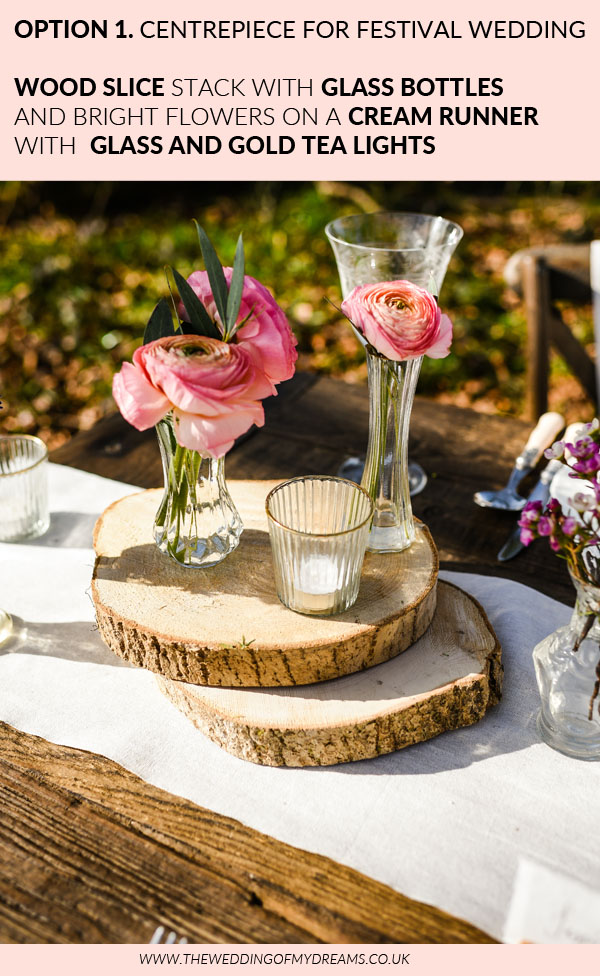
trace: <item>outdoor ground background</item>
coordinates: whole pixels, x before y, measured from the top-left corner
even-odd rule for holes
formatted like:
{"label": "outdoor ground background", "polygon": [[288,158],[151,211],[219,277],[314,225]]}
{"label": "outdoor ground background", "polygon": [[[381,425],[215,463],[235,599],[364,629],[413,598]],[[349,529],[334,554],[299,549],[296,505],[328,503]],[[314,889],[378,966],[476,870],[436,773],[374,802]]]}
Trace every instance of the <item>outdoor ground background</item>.
{"label": "outdoor ground background", "polygon": [[[447,360],[425,360],[418,393],[484,411],[519,415],[523,411],[525,387],[525,323],[521,301],[503,283],[503,267],[513,251],[537,244],[586,241],[600,237],[600,184],[377,183],[354,185],[335,183],[8,183],[0,184],[0,393],[3,403],[0,431],[37,433],[53,448],[115,408],[110,393],[112,375],[141,341],[145,323],[157,299],[167,294],[164,266],[172,263],[184,276],[202,266],[192,217],[196,217],[209,233],[224,264],[232,261],[238,232],[244,232],[247,272],[267,284],[288,314],[299,341],[299,368],[329,373],[351,383],[366,383],[364,356],[348,325],[324,300],[340,301],[336,264],[323,231],[327,221],[344,214],[381,209],[421,211],[441,214],[460,223],[466,232],[445,280],[439,304],[454,318],[455,340]],[[558,357],[553,358],[551,404],[572,419],[591,419],[595,410]],[[593,351],[591,309],[566,309],[565,315],[577,336]]]}

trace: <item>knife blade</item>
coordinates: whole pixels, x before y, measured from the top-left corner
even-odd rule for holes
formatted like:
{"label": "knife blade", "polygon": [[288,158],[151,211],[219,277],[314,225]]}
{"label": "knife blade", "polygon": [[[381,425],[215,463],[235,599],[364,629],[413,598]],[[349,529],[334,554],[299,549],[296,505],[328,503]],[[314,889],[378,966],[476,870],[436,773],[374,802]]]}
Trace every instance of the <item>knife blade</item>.
{"label": "knife blade", "polygon": [[[554,477],[563,466],[561,460],[551,460],[544,468],[536,484],[527,498],[526,502],[541,501],[544,508],[549,498],[551,483]],[[498,561],[507,561],[515,557],[525,547],[520,538],[521,529],[518,525],[511,533],[497,555]]]}

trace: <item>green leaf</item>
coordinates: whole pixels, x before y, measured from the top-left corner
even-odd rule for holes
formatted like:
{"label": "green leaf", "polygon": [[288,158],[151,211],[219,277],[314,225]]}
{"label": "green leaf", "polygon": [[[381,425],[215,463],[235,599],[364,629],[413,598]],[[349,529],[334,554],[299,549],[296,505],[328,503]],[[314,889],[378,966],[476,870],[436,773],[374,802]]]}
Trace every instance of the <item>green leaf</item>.
{"label": "green leaf", "polygon": [[205,232],[198,222],[194,221],[196,225],[200,247],[205,265],[216,306],[225,334],[227,330],[227,316],[228,288],[223,269],[213,246]]}
{"label": "green leaf", "polygon": [[178,326],[175,330],[175,334],[182,334],[178,311],[169,274],[169,266],[165,266],[165,275],[170,296],[171,303],[173,310],[174,315],[177,322]]}
{"label": "green leaf", "polygon": [[171,268],[180,297],[189,318],[189,322],[183,323],[183,327],[191,334],[206,336],[220,340],[222,337],[216,324],[212,321],[205,308],[188,283],[175,268]]}
{"label": "green leaf", "polygon": [[240,234],[237,244],[233,267],[232,277],[230,282],[226,313],[227,317],[226,333],[225,338],[229,338],[233,334],[240,308],[244,284],[245,266],[245,261],[242,235]]}
{"label": "green leaf", "polygon": [[143,342],[145,344],[166,336],[170,336],[174,334],[172,315],[167,301],[163,298],[156,305],[151,315],[145,328]]}

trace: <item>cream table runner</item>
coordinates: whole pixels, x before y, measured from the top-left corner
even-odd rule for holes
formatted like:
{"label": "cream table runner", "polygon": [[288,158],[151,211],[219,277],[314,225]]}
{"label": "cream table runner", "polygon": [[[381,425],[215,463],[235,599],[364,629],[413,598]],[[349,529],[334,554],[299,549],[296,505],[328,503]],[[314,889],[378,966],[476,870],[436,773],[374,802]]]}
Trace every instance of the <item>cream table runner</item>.
{"label": "cream table runner", "polygon": [[55,742],[105,755],[151,783],[293,845],[331,857],[405,893],[472,922],[501,939],[519,859],[523,857],[600,889],[600,848],[596,840],[600,814],[600,765],[567,759],[538,741],[535,726],[537,696],[531,654],[534,644],[570,617],[568,608],[517,583],[467,574],[443,573],[482,602],[503,646],[506,672],[504,699],[481,723],[377,759],[326,768],[288,769],[259,767],[230,756],[201,735],[160,693],[152,674],[125,666],[104,647],[95,629],[89,586],[93,563],[91,536],[94,520],[109,503],[136,489],[60,465],[50,465],[52,524],[47,536],[26,545],[0,544],[0,604],[24,623],[23,643],[0,649],[0,718],[19,729]]}

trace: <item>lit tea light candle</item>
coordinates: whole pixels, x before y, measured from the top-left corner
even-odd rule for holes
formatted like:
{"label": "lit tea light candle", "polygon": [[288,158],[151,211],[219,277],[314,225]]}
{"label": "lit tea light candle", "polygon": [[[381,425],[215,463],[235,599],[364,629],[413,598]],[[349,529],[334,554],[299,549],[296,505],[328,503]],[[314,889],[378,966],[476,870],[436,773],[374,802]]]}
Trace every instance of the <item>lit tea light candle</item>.
{"label": "lit tea light candle", "polygon": [[278,597],[284,605],[295,612],[313,614],[343,613],[356,601],[359,589],[362,564],[374,506],[369,494],[361,487],[347,480],[326,475],[313,475],[293,479],[275,487],[267,496],[266,509],[273,554],[275,579]]}
{"label": "lit tea light candle", "polygon": [[336,601],[336,596],[342,585],[342,568],[338,561],[326,555],[311,555],[303,558],[294,568],[294,580],[295,600],[298,607],[302,606],[307,612],[323,612],[332,608]]}

